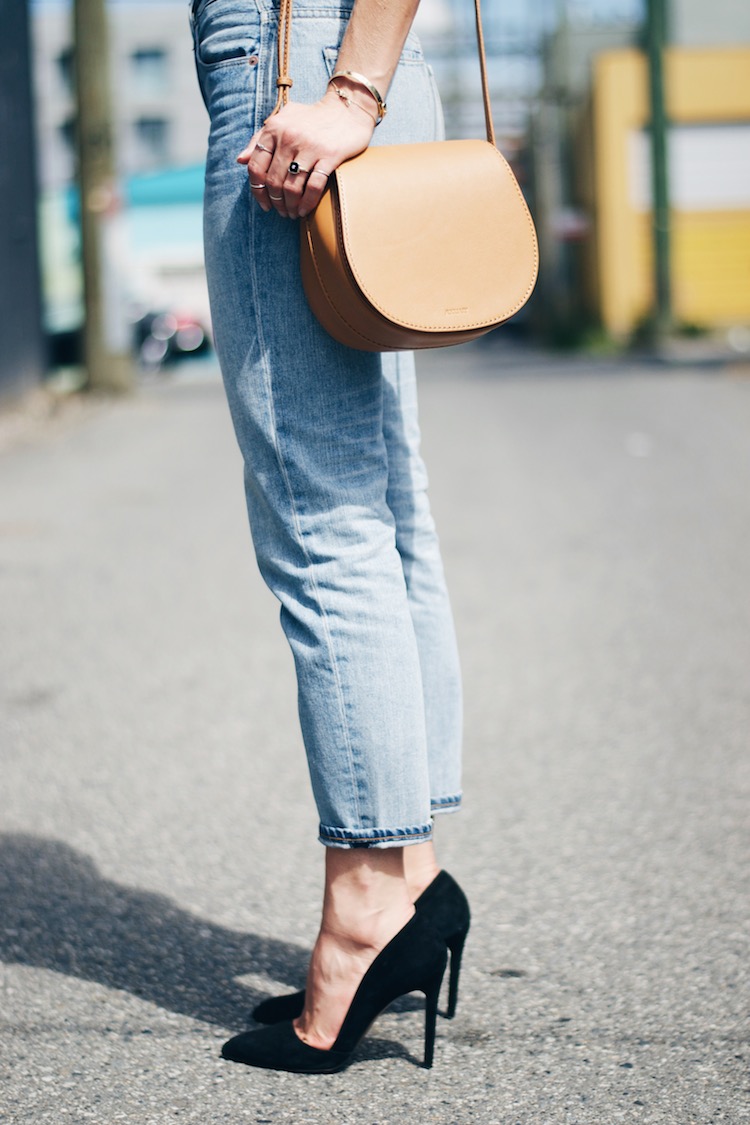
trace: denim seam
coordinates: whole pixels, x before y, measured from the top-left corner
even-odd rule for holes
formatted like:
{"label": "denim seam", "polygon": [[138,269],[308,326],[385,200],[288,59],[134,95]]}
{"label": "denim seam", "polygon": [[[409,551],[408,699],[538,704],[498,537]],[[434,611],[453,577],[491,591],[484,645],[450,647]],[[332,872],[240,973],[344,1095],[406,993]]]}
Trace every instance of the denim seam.
{"label": "denim seam", "polygon": [[[321,615],[335,684],[346,747],[350,781],[357,818],[361,820],[358,784],[348,720],[337,660],[330,631],[327,612],[321,597],[311,560],[304,541],[293,491],[280,446],[276,421],[273,380],[267,356],[262,318],[257,315],[259,288],[255,257],[251,247],[250,258],[256,325],[261,352],[261,359],[268,396],[273,449],[287,494],[299,547],[308,567],[313,596]],[[258,217],[251,211],[256,222]],[[257,128],[257,119],[252,124]],[[258,73],[259,82],[262,76]],[[260,98],[255,104],[260,104]]]}
{"label": "denim seam", "polygon": [[219,59],[209,63],[205,62],[200,56],[196,47],[196,60],[199,67],[210,73],[214,72],[219,69],[235,66],[248,66],[248,59],[252,57],[252,53],[248,53],[223,59]]}
{"label": "denim seam", "polygon": [[434,814],[454,812],[460,808],[463,794],[459,793],[453,796],[442,798],[436,798],[431,800],[431,812]]}
{"label": "denim seam", "polygon": [[[343,16],[349,18],[353,9],[353,2],[324,4],[314,3],[306,4],[302,3],[295,5],[294,20],[301,18],[321,18],[332,17],[339,18]],[[279,0],[256,0],[256,9],[264,16],[269,17],[278,22]]]}
{"label": "denim seam", "polygon": [[346,843],[353,843],[359,841],[370,843],[379,843],[405,841],[432,837],[432,828],[431,824],[401,829],[373,829],[360,832],[352,830],[336,828],[320,824],[319,829],[319,836],[322,841]]}
{"label": "denim seam", "polygon": [[[399,66],[422,66],[430,69],[422,53],[414,48],[409,48],[405,47],[399,59]],[[329,64],[336,62],[340,50],[340,46],[332,45],[323,48],[323,53],[326,66],[330,73],[334,72]]]}

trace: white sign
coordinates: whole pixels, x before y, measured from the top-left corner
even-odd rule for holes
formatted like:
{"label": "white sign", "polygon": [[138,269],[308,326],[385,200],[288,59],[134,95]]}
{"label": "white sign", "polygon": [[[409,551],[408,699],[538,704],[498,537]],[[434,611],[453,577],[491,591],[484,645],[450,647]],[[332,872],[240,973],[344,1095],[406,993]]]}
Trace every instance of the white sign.
{"label": "white sign", "polygon": [[[750,124],[673,125],[668,129],[668,176],[670,203],[673,209],[686,212],[736,210],[750,210]],[[650,135],[648,130],[631,131],[628,139],[629,199],[635,210],[641,212],[650,211],[652,197]]]}

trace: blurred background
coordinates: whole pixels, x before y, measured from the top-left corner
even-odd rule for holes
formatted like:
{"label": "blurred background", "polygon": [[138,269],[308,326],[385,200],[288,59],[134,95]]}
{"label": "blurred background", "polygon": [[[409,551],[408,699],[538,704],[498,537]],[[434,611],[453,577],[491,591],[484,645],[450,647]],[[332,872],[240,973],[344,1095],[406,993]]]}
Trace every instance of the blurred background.
{"label": "blurred background", "polygon": [[[739,354],[750,352],[750,4],[738,0],[483,0],[493,106],[500,147],[512,163],[533,210],[539,231],[542,267],[537,292],[511,327],[520,339],[548,347],[607,352],[686,339]],[[0,393],[35,385],[62,371],[91,385],[127,387],[140,371],[157,372],[178,359],[210,354],[210,321],[202,262],[201,207],[207,120],[195,80],[186,0],[3,0],[0,208],[2,347],[0,351]],[[472,5],[468,0],[422,0],[417,26],[441,88],[449,136],[481,136],[483,127]]]}

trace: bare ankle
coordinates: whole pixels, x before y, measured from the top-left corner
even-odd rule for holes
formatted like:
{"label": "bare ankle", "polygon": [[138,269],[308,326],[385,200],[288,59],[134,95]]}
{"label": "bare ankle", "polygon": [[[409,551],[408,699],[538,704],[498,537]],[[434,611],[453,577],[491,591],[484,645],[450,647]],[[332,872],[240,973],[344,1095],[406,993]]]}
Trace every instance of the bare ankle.
{"label": "bare ankle", "polygon": [[414,912],[412,899],[407,882],[403,880],[397,885],[370,889],[370,893],[363,895],[352,893],[351,888],[341,887],[331,891],[326,896],[320,930],[321,934],[338,942],[342,947],[348,945],[354,953],[359,948],[380,948],[407,922]]}
{"label": "bare ankle", "polygon": [[440,870],[432,841],[421,844],[413,845],[405,849],[404,864],[406,879],[412,901],[417,899],[436,877]]}
{"label": "bare ankle", "polygon": [[389,939],[410,917],[411,898],[403,867],[403,849],[389,849],[382,851],[328,852],[326,858],[326,881],[321,932],[347,940],[355,945],[370,946],[380,944],[386,932]]}

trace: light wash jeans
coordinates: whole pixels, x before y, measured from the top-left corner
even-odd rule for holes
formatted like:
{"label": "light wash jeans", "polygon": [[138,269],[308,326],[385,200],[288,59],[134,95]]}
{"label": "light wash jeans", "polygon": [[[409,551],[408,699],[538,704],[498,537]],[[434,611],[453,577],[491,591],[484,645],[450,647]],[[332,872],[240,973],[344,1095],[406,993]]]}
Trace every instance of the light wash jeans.
{"label": "light wash jeans", "polygon": [[[431,813],[456,810],[460,801],[461,686],[453,623],[420,455],[413,354],[368,354],[345,348],[328,336],[309,312],[299,279],[298,224],[261,211],[249,196],[247,171],[234,160],[275,103],[277,11],[270,0],[195,0],[191,9],[199,82],[211,118],[204,213],[205,252],[215,340],[237,438],[244,458],[246,494],[253,539],[261,574],[281,604],[281,620],[295,659],[301,724],[324,845],[342,847],[388,847],[420,842],[431,837]],[[313,103],[324,91],[350,11],[333,0],[296,0],[291,57],[294,100]],[[373,138],[377,144],[432,139],[443,129],[433,77],[411,35],[387,98],[389,113]]]}

